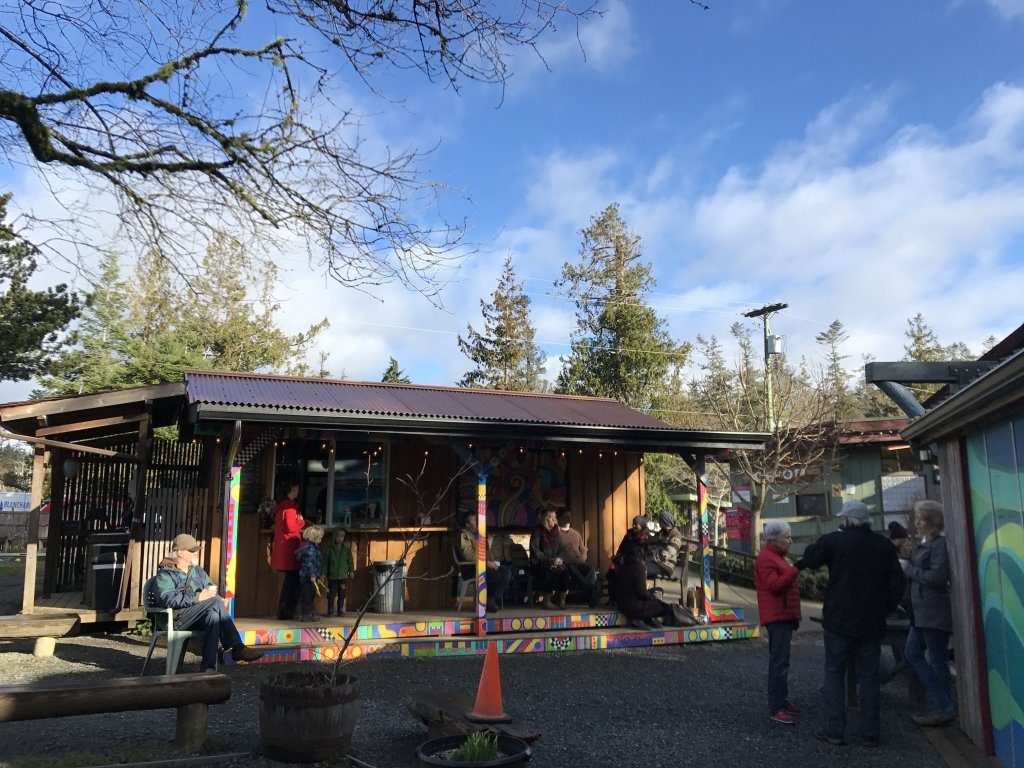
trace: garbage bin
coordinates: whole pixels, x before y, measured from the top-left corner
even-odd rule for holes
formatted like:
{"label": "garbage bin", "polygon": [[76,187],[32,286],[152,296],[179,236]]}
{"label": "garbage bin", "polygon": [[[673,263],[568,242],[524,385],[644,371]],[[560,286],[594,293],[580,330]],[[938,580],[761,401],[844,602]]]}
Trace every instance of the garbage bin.
{"label": "garbage bin", "polygon": [[91,533],[86,536],[85,587],[83,598],[84,604],[96,608],[95,597],[96,593],[95,574],[94,566],[101,555],[113,552],[121,554],[122,563],[126,557],[129,535],[127,531],[117,530]]}
{"label": "garbage bin", "polygon": [[92,567],[94,590],[94,607],[96,611],[116,611],[119,607],[120,589],[125,566],[125,552],[111,551],[99,555]]}
{"label": "garbage bin", "polygon": [[374,582],[375,591],[384,584],[377,594],[374,604],[374,610],[378,613],[399,613],[404,611],[404,591],[405,561],[385,560],[373,562]]}

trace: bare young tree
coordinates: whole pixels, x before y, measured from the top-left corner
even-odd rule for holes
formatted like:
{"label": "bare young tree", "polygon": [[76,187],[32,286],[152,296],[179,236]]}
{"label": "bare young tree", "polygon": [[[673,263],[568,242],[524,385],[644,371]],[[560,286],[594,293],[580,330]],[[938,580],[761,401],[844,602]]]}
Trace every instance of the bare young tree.
{"label": "bare young tree", "polygon": [[[447,222],[437,208],[447,188],[422,176],[420,151],[376,146],[365,138],[352,104],[338,103],[338,80],[364,84],[373,94],[390,100],[388,71],[413,70],[444,87],[458,88],[466,80],[503,85],[510,74],[508,57],[514,48],[537,49],[538,40],[563,19],[574,25],[596,13],[591,6],[568,0],[269,0],[256,8],[241,0],[118,0],[85,4],[61,0],[0,0],[0,150],[10,166],[25,165],[50,184],[56,198],[70,208],[66,217],[47,218],[47,227],[77,246],[98,248],[96,226],[84,214],[113,213],[124,235],[143,248],[157,249],[185,276],[196,270],[191,254],[202,253],[213,228],[289,248],[304,247],[318,268],[342,284],[366,289],[395,280],[435,298],[446,268],[456,263],[464,232],[463,221]],[[77,209],[67,200],[66,185],[75,183],[90,193]]]}
{"label": "bare young tree", "polygon": [[698,337],[702,374],[693,381],[695,403],[711,415],[710,420],[718,429],[771,433],[771,437],[764,451],[737,451],[733,455],[731,476],[734,486],[749,488],[753,548],[756,553],[760,548],[761,513],[766,504],[790,496],[809,483],[801,483],[808,469],[826,471],[834,460],[835,407],[828,388],[817,385],[823,375],[804,366],[794,367],[784,359],[773,362],[773,409],[769,409],[765,400],[763,361],[754,353],[748,329],[737,322],[730,331],[739,349],[735,365],[728,365],[718,339]]}

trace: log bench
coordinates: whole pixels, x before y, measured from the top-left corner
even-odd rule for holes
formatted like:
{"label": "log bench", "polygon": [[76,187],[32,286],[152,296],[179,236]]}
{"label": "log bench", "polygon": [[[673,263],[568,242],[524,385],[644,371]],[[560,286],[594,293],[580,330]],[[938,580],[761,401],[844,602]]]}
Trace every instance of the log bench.
{"label": "log bench", "polygon": [[184,752],[192,752],[201,747],[206,740],[208,705],[225,702],[231,695],[231,681],[225,674],[207,672],[189,674],[76,681],[60,681],[11,686],[0,686],[0,722],[8,722],[117,712],[177,708],[175,746]]}
{"label": "log bench", "polygon": [[541,735],[534,726],[527,722],[514,719],[507,722],[482,722],[469,719],[468,715],[473,709],[473,703],[466,695],[450,692],[437,692],[421,690],[412,693],[407,704],[410,713],[428,727],[428,738],[446,735],[462,735],[482,731],[513,736],[530,744]]}
{"label": "log bench", "polygon": [[35,638],[33,655],[40,658],[52,656],[57,638],[78,634],[80,626],[78,614],[55,614],[33,615],[20,614],[8,616],[0,616],[0,640]]}

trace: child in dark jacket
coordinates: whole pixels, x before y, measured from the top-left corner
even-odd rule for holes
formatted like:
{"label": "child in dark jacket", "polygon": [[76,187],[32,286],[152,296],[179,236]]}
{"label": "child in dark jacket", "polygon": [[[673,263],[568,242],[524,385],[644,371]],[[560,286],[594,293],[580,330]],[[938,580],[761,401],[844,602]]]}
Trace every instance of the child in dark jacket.
{"label": "child in dark jacket", "polygon": [[313,613],[316,594],[316,580],[321,576],[323,569],[323,556],[319,547],[324,535],[324,528],[314,525],[305,528],[302,532],[303,543],[296,552],[295,556],[299,564],[299,573],[301,592],[302,622],[317,621],[321,618]]}
{"label": "child in dark jacket", "polygon": [[334,533],[332,542],[326,553],[324,563],[324,570],[328,580],[328,599],[327,616],[332,616],[336,600],[337,606],[337,613],[339,617],[344,615],[344,606],[347,593],[347,582],[354,569],[354,562],[351,549],[345,544],[346,534],[345,529],[338,529]]}

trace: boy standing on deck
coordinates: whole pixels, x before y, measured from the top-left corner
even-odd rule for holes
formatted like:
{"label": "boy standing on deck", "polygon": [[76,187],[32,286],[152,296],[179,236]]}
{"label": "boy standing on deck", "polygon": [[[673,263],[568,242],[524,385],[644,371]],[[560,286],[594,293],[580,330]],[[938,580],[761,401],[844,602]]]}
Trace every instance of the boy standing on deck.
{"label": "boy standing on deck", "polygon": [[351,550],[345,543],[346,535],[346,530],[342,528],[334,532],[331,545],[327,551],[324,563],[324,570],[327,577],[329,590],[328,594],[327,615],[332,617],[336,600],[337,602],[337,616],[343,616],[345,600],[347,593],[347,582],[354,569],[354,562]]}

